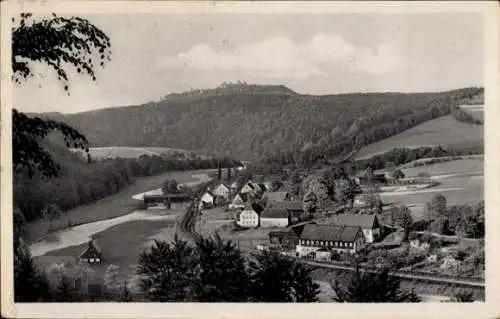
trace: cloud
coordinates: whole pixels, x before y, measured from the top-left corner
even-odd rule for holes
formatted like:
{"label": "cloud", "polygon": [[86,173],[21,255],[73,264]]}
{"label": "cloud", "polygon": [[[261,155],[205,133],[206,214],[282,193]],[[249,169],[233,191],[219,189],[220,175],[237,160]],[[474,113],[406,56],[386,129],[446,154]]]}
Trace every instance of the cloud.
{"label": "cloud", "polygon": [[317,75],[328,75],[340,69],[356,72],[362,72],[370,74],[380,74],[392,71],[400,65],[398,53],[395,47],[389,44],[380,44],[374,52],[368,48],[356,48],[340,36],[320,33],[315,35],[308,40],[300,43],[285,37],[274,37],[240,46],[231,51],[222,50],[218,51],[206,44],[200,43],[183,52],[173,56],[162,57],[158,61],[159,67],[166,68],[191,69],[204,71],[221,72],[235,72],[268,78],[305,79]]}

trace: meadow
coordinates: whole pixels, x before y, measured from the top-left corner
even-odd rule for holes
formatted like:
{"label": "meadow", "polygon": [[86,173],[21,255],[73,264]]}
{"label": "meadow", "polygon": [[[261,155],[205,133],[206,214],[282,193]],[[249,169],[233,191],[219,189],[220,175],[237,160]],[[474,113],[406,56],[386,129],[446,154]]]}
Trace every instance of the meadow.
{"label": "meadow", "polygon": [[436,194],[441,194],[446,197],[448,205],[456,205],[469,203],[473,203],[484,200],[484,159],[479,157],[477,158],[463,159],[411,168],[407,168],[402,170],[407,177],[415,177],[421,172],[425,172],[429,173],[431,177],[440,184],[433,187],[413,192],[389,192],[380,194],[382,201],[387,203],[402,204],[408,205],[411,210],[414,220],[419,220],[424,218],[424,207],[425,203],[430,201]]}
{"label": "meadow", "polygon": [[431,120],[404,131],[401,133],[375,143],[362,147],[356,155],[356,159],[365,159],[378,154],[386,152],[394,148],[399,148],[403,147],[410,148],[415,148],[423,146],[433,146],[442,145],[452,147],[472,147],[479,146],[484,144],[484,131],[483,126],[463,123],[456,120],[451,116],[447,115]]}

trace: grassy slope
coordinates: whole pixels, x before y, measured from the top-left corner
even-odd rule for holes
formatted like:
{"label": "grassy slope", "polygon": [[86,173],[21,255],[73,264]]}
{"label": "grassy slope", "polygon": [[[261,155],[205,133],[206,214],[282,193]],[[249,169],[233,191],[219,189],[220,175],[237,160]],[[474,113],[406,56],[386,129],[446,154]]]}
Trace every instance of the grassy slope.
{"label": "grassy slope", "polygon": [[483,126],[468,124],[457,121],[451,116],[444,116],[423,123],[394,136],[366,146],[360,149],[356,156],[358,159],[370,157],[378,153],[386,152],[393,148],[402,147],[413,148],[411,147],[441,145],[459,147],[470,147],[484,144]]}

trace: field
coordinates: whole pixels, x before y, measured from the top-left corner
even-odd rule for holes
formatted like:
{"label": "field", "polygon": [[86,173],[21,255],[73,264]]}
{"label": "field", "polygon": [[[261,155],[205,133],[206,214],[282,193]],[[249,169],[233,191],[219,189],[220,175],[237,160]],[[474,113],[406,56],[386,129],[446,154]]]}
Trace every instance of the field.
{"label": "field", "polygon": [[468,124],[457,121],[451,116],[444,116],[423,123],[394,136],[366,146],[360,149],[356,155],[356,159],[368,158],[377,154],[383,153],[395,148],[401,147],[414,148],[422,146],[431,146],[440,145],[456,147],[471,147],[483,145],[484,141],[484,134],[483,126]]}
{"label": "field", "polygon": [[404,174],[408,177],[416,176],[420,172],[428,172],[432,179],[436,180],[439,184],[431,188],[410,192],[388,192],[380,194],[382,200],[387,203],[404,204],[410,206],[414,220],[418,220],[424,217],[423,212],[424,204],[432,199],[433,196],[440,193],[446,197],[448,205],[474,203],[484,199],[484,175],[483,171],[484,165],[484,161],[482,157],[471,159],[465,159],[433,164],[419,167],[403,169]]}
{"label": "field", "polygon": [[[165,180],[174,178],[180,183],[194,182],[198,179],[192,175],[207,173],[208,174],[213,170],[202,170],[198,171],[179,171],[171,172],[149,177],[139,178],[132,184],[115,194],[98,201],[92,204],[78,207],[69,211],[65,214],[61,215],[57,220],[52,221],[52,225],[53,229],[59,229],[77,225],[120,216],[128,214],[138,207],[140,201],[132,199],[132,196],[138,193],[147,191],[161,187],[161,185]],[[27,229],[27,238],[29,242],[33,241],[47,234],[49,227],[49,222],[41,220],[36,220],[28,224]]]}
{"label": "field", "polygon": [[461,105],[460,107],[465,111],[471,114],[474,118],[479,120],[483,122],[484,124],[484,105]]}
{"label": "field", "polygon": [[[102,278],[108,266],[112,264],[119,267],[118,274],[120,279],[130,279],[135,277],[137,264],[139,255],[148,247],[150,247],[154,239],[168,240],[172,239],[175,233],[175,221],[168,220],[162,221],[133,221],[115,226],[97,234],[96,237],[97,242],[103,253],[103,263],[90,267],[94,272],[96,278]],[[87,244],[85,243],[80,245],[68,247],[63,249],[52,251],[43,256],[34,258],[39,264],[47,266],[60,260],[64,260],[70,257],[78,257],[85,249]],[[123,234],[133,234],[133,236],[123,236]]]}
{"label": "field", "polygon": [[[163,147],[133,147],[116,146],[112,147],[93,147],[89,148],[90,157],[99,159],[106,158],[113,158],[117,157],[128,158],[137,158],[143,155],[150,155],[148,156],[157,155],[171,155],[177,153],[183,154],[187,157],[192,154],[197,155],[195,152],[179,149]],[[72,149],[72,151],[79,152],[81,150]]]}

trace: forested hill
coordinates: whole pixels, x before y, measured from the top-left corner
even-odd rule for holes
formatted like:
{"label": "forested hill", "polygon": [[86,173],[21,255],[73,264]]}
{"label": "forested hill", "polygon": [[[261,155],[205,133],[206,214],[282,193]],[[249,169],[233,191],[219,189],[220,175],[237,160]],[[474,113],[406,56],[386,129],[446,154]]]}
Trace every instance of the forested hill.
{"label": "forested hill", "polygon": [[441,93],[377,93],[318,96],[291,94],[285,90],[281,93],[271,90],[272,94],[239,93],[233,90],[231,94],[201,96],[196,99],[168,99],[136,106],[113,108],[77,114],[54,116],[74,126],[86,135],[93,146],[157,146],[196,150],[208,154],[231,155],[241,160],[272,159],[287,162],[292,158],[308,162],[348,153],[355,148],[386,138],[425,121],[450,113],[450,107],[458,101],[482,92],[481,88],[466,88]]}

